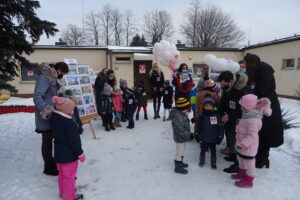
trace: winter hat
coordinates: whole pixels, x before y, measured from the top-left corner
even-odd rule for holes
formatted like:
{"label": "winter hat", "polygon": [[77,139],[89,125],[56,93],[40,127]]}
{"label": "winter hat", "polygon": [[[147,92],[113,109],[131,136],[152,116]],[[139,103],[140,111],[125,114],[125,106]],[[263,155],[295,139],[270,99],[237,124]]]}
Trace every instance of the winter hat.
{"label": "winter hat", "polygon": [[177,109],[177,110],[181,111],[186,110],[190,110],[190,101],[187,99],[183,97],[179,98],[176,102],[175,105]]}
{"label": "winter hat", "polygon": [[122,91],[121,90],[119,86],[115,86],[114,89],[115,93],[116,92]]}
{"label": "winter hat", "polygon": [[52,96],[52,101],[55,105],[56,110],[60,111],[68,115],[73,115],[75,106],[75,104],[71,99],[62,97],[54,96],[53,98]]}
{"label": "winter hat", "polygon": [[104,86],[103,90],[103,94],[108,95],[108,96],[111,95],[111,94],[113,90],[113,88],[107,83],[105,83]]}
{"label": "winter hat", "polygon": [[241,106],[247,110],[257,109],[255,108],[257,108],[258,98],[256,95],[250,94],[246,94],[248,95],[245,95],[241,98],[240,103]]}
{"label": "winter hat", "polygon": [[165,80],[164,84],[168,87],[170,86],[170,81],[169,80]]}
{"label": "winter hat", "polygon": [[205,97],[204,101],[204,105],[209,104],[211,104],[214,108],[215,104],[215,100],[213,98],[209,97]]}
{"label": "winter hat", "polygon": [[127,84],[127,80],[123,79],[120,79],[119,83],[121,87],[122,86],[125,84]]}

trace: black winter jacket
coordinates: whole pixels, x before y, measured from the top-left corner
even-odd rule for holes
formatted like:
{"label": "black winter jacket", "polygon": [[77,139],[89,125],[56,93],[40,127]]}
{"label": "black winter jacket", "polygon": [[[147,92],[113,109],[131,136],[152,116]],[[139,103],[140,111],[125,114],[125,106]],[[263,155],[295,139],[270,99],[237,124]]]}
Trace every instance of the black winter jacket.
{"label": "black winter jacket", "polygon": [[134,90],[130,89],[131,88],[126,88],[124,91],[123,98],[125,102],[125,106],[126,114],[134,114],[137,106],[137,101]]}
{"label": "black winter jacket", "polygon": [[163,100],[164,108],[166,109],[170,109],[172,108],[173,100],[173,88],[174,87],[170,86],[166,88],[165,88],[163,92]]}
{"label": "black winter jacket", "polygon": [[78,159],[79,158],[77,157],[83,153],[79,131],[79,129],[77,125],[72,119],[72,117],[58,111],[56,111],[51,115],[50,122],[54,139],[54,159],[56,163],[65,163],[72,162]]}

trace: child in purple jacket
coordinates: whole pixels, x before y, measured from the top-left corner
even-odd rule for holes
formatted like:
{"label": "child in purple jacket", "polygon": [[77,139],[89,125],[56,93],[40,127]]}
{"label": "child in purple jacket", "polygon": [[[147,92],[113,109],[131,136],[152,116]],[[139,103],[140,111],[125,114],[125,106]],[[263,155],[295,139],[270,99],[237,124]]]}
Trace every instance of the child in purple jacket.
{"label": "child in purple jacket", "polygon": [[235,185],[238,187],[246,188],[247,187],[252,187],[255,174],[255,157],[257,153],[259,142],[259,138],[258,133],[262,126],[262,119],[264,115],[271,116],[272,112],[270,105],[270,100],[266,98],[262,98],[258,100],[258,97],[252,94],[242,96],[240,103],[242,110],[242,118],[240,119],[236,129],[237,134],[236,137],[235,151],[237,152],[237,157],[239,165],[239,169],[238,173],[231,175],[232,179],[236,180]]}

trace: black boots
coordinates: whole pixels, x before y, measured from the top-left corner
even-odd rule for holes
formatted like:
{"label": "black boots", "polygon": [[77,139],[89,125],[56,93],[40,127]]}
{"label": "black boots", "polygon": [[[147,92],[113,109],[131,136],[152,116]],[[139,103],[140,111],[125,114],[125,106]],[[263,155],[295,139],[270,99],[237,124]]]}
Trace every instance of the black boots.
{"label": "black boots", "polygon": [[129,120],[129,123],[127,127],[129,129],[133,129],[134,127],[134,122],[130,122]]}
{"label": "black boots", "polygon": [[[205,150],[203,149],[200,155],[200,158],[199,167],[203,167],[205,163]],[[211,157],[211,168],[215,170],[216,168],[217,170],[216,161],[216,155],[212,154]]]}
{"label": "black boots", "polygon": [[147,120],[148,120],[148,118],[147,114],[144,114],[144,119]]}
{"label": "black boots", "polygon": [[205,163],[205,151],[203,154],[201,151],[200,158],[199,167],[203,167]]}
{"label": "black boots", "polygon": [[216,162],[216,155],[212,155],[211,158],[211,168],[215,170],[217,169]]}
{"label": "black boots", "polygon": [[188,166],[188,164],[183,162],[184,156],[182,156],[182,164],[183,168],[187,168]]}
{"label": "black boots", "polygon": [[75,200],[83,200],[84,198],[83,194],[77,194]]}
{"label": "black boots", "polygon": [[59,172],[58,171],[55,163],[53,162],[49,163],[47,163],[44,165],[44,169],[43,173],[47,175],[53,176],[57,176]]}
{"label": "black boots", "polygon": [[185,168],[184,170],[184,165],[182,161],[178,161],[174,160],[175,166],[175,170],[174,168],[175,173],[183,174],[187,174],[188,172]]}
{"label": "black boots", "polygon": [[227,173],[236,173],[240,170],[239,169],[238,163],[235,163],[233,164],[229,167],[224,169],[223,171]]}
{"label": "black boots", "polygon": [[139,119],[139,114],[137,112],[136,117],[136,121],[140,120]]}

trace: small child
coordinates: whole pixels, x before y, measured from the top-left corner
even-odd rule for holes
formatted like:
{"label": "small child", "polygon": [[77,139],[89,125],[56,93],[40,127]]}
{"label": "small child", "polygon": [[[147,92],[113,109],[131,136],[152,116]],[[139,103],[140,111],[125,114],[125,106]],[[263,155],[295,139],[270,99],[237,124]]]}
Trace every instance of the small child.
{"label": "small child", "polygon": [[207,97],[204,99],[204,103],[201,115],[200,115],[197,126],[199,135],[199,140],[201,143],[200,147],[201,147],[200,159],[199,166],[203,168],[205,161],[205,154],[207,149],[209,148],[211,153],[211,168],[213,169],[217,169],[216,162],[216,144],[220,144],[221,143],[224,136],[224,129],[222,124],[221,123],[221,117],[217,110],[215,106],[215,101],[212,97]]}
{"label": "small child", "polygon": [[126,113],[126,117],[129,122],[127,127],[128,129],[132,129],[135,127],[134,124],[134,114],[137,106],[137,102],[134,90],[131,89],[127,87],[127,82],[124,82],[123,85],[123,95],[125,111],[124,113]]}
{"label": "small child", "polygon": [[112,122],[113,118],[112,114],[113,112],[113,108],[111,96],[112,94],[112,88],[109,84],[105,83],[104,86],[103,90],[100,96],[100,109],[101,115],[103,119],[105,129],[108,133],[111,130],[115,130],[115,127],[114,127]]}
{"label": "small child", "polygon": [[121,87],[115,86],[114,89],[114,93],[112,95],[112,99],[114,110],[115,118],[114,123],[114,127],[122,127],[120,123],[121,121],[121,115],[123,108],[123,103],[122,92],[120,88]]}
{"label": "small child", "polygon": [[141,109],[142,107],[144,111],[144,119],[147,120],[148,120],[147,111],[147,94],[145,90],[144,83],[144,81],[140,80],[136,88],[137,105],[136,120],[139,120],[139,113]]}
{"label": "small child", "polygon": [[238,173],[231,175],[232,179],[236,180],[235,185],[243,188],[252,187],[255,174],[255,157],[257,153],[258,149],[259,139],[258,133],[262,126],[262,121],[263,115],[271,116],[272,112],[270,105],[270,100],[266,98],[262,98],[258,100],[258,97],[252,94],[242,96],[240,103],[242,110],[242,117],[239,122],[236,128],[237,132],[236,139],[235,151],[237,152],[237,157],[239,165],[239,169]]}
{"label": "small child", "polygon": [[76,194],[75,187],[75,178],[77,173],[78,165],[78,160],[84,163],[85,159],[85,155],[82,150],[79,129],[77,125],[73,120],[72,117],[74,113],[75,104],[71,99],[55,96],[52,99],[55,106],[55,110],[51,116],[50,121],[51,126],[54,139],[54,159],[57,164],[57,166],[59,173],[58,177],[59,189],[59,197],[65,200],[74,200],[83,199],[83,194]]}
{"label": "small child", "polygon": [[187,115],[190,110],[190,101],[183,97],[181,97],[175,102],[176,108],[172,109],[170,113],[170,118],[172,121],[173,137],[176,144],[176,156],[174,161],[175,163],[175,173],[186,174],[189,172],[184,168],[188,168],[188,164],[183,162],[184,152],[186,145],[189,140],[191,134],[189,120],[188,115]]}
{"label": "small child", "polygon": [[163,103],[164,107],[163,116],[163,121],[169,120],[169,116],[168,118],[166,117],[167,111],[169,115],[170,113],[170,111],[172,107],[173,101],[173,87],[171,85],[169,80],[166,80],[163,85]]}

